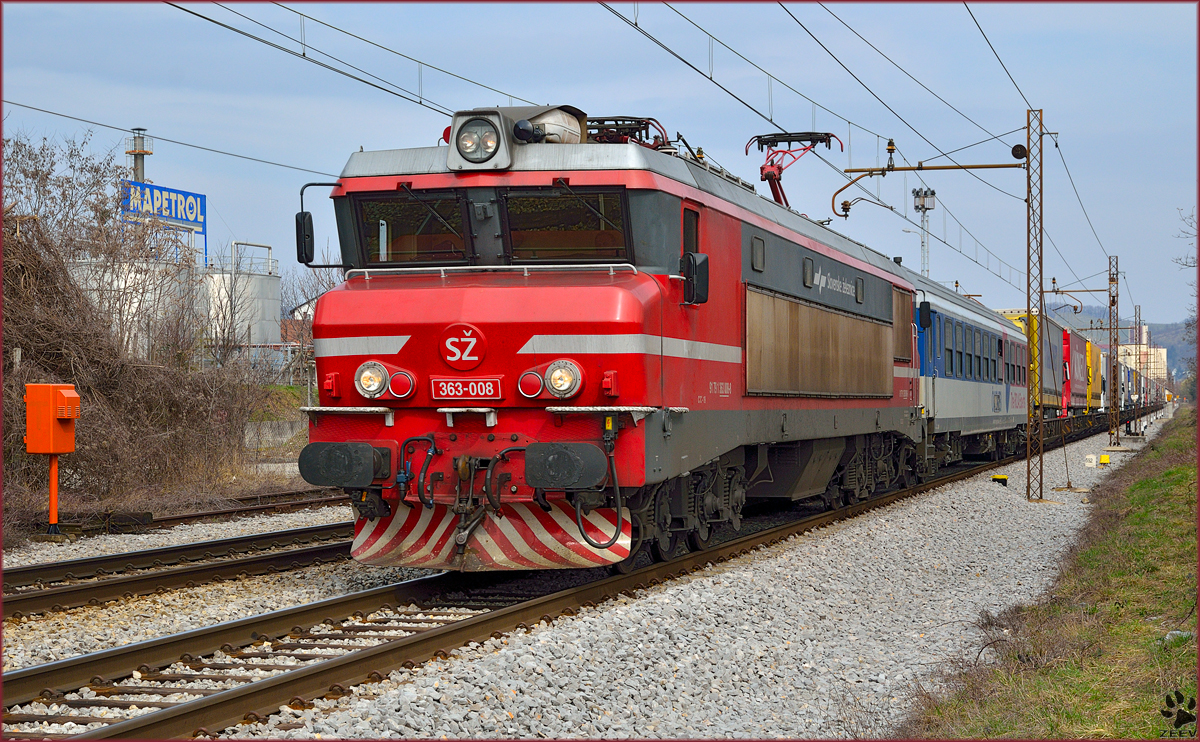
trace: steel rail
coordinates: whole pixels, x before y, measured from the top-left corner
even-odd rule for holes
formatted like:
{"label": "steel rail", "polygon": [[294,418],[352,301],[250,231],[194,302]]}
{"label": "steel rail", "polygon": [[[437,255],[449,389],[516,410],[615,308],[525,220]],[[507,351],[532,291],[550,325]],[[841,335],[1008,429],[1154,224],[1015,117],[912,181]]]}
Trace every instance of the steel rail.
{"label": "steel rail", "polygon": [[53,695],[87,685],[93,677],[116,678],[128,675],[140,666],[151,667],[165,666],[178,661],[184,652],[196,656],[211,654],[227,644],[236,646],[249,643],[261,636],[276,636],[288,633],[295,627],[319,623],[329,618],[373,611],[388,603],[398,605],[427,600],[446,588],[447,574],[439,574],[237,620],[53,662],[3,673],[4,702],[6,707],[38,700],[46,689]]}
{"label": "steel rail", "polygon": [[155,518],[152,513],[136,513],[117,511],[90,513],[60,514],[60,521],[65,525],[78,527],[83,533],[120,533],[143,528],[153,528],[169,524],[183,523],[204,518],[251,512],[268,511],[274,508],[286,510],[295,507],[330,504],[344,499],[341,495],[318,498],[305,498],[304,495],[315,495],[332,491],[324,486],[305,489],[228,498],[233,502],[239,503],[238,507],[178,514]]}
{"label": "steel rail", "polygon": [[[316,695],[343,694],[350,685],[379,679],[394,670],[448,655],[454,649],[471,642],[481,642],[501,632],[520,629],[616,597],[703,569],[705,564],[725,561],[794,536],[1017,461],[1020,455],[977,466],[909,488],[732,540],[701,552],[690,553],[668,562],[651,565],[628,575],[618,575],[466,619],[241,686],[78,735],[73,739],[158,738],[194,736],[273,713],[280,705]],[[136,648],[139,657],[157,658],[149,665],[169,662],[182,645],[184,634],[54,664],[72,664],[76,675],[71,681],[59,682],[57,688],[78,685],[78,679],[105,665],[95,660],[109,654],[109,672],[128,672],[129,661],[113,661],[111,655]],[[346,613],[347,600],[360,600],[364,612],[380,607],[371,601],[399,586],[391,586],[325,602],[312,614],[313,605],[233,622],[216,628],[236,626],[243,644],[247,628],[270,617],[309,609],[309,619],[323,613]],[[36,672],[41,667],[10,674],[5,685],[14,679],[25,684],[15,696],[28,702],[34,686],[44,687]],[[446,584],[463,576],[451,573],[421,580],[423,586]],[[1069,432],[1072,441],[1101,426],[1092,421]],[[275,620],[275,631],[255,629],[249,640],[278,633],[279,628],[293,619]],[[157,654],[140,648],[150,645],[160,648]],[[160,650],[163,644],[174,645],[167,652]],[[411,595],[412,602],[423,602]]]}
{"label": "steel rail", "polygon": [[120,572],[154,568],[202,558],[211,559],[259,549],[277,548],[312,541],[336,538],[344,539],[353,534],[353,522],[348,521],[337,523],[291,529],[115,554],[6,568],[3,573],[3,584],[5,589]]}
{"label": "steel rail", "polygon": [[419,664],[472,642],[482,642],[496,634],[523,628],[564,615],[574,615],[579,608],[595,604],[704,569],[704,564],[726,561],[799,534],[995,468],[1018,459],[1014,457],[966,470],[934,481],[739,538],[701,552],[690,553],[666,563],[653,564],[628,575],[618,575],[490,612],[281,674],[78,735],[73,739],[158,738],[187,737],[230,726],[244,720],[264,717],[297,698],[343,693],[352,685],[383,677],[394,670]]}
{"label": "steel rail", "polygon": [[254,505],[282,501],[288,503],[301,503],[305,502],[304,496],[313,495],[325,495],[333,492],[337,492],[336,488],[323,487],[311,487],[306,489],[238,496],[230,499],[241,504]]}
{"label": "steel rail", "polygon": [[269,553],[154,571],[54,588],[27,591],[3,597],[3,618],[7,619],[18,614],[27,615],[75,607],[184,587],[242,575],[258,575],[276,571],[296,568],[349,557],[350,540],[339,541]]}
{"label": "steel rail", "polygon": [[153,528],[192,522],[203,519],[247,514],[251,513],[277,511],[342,503],[347,505],[349,502],[345,494],[321,498],[315,498],[283,501],[243,506],[217,510],[156,517],[146,526]]}

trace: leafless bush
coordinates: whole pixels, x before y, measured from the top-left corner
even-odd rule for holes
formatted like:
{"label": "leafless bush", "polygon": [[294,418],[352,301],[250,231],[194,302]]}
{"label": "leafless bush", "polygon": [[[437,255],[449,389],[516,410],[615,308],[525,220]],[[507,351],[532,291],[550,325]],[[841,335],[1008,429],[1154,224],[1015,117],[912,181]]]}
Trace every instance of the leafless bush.
{"label": "leafless bush", "polygon": [[[287,370],[293,378],[307,380],[313,363],[312,302],[343,281],[343,271],[336,268],[309,268],[302,266],[282,274],[281,287],[281,308],[284,315],[284,325],[288,330],[285,341],[298,342],[301,351],[293,357],[291,367]],[[327,250],[318,258],[321,265],[335,262]]]}
{"label": "leafless bush", "polygon": [[34,143],[20,133],[4,140],[4,259],[3,264],[5,373],[4,382],[5,529],[22,518],[18,492],[44,492],[47,474],[44,457],[24,454],[24,384],[29,383],[73,383],[81,396],[82,416],[76,423],[76,452],[60,459],[60,477],[66,502],[91,502],[100,508],[140,495],[152,510],[160,503],[211,488],[240,472],[247,460],[242,441],[245,425],[265,401],[266,393],[250,370],[238,362],[220,366],[203,362],[211,327],[195,301],[200,279],[190,253],[170,228],[160,223],[126,223],[119,215],[119,182],[126,173],[111,158],[87,155],[87,140]]}

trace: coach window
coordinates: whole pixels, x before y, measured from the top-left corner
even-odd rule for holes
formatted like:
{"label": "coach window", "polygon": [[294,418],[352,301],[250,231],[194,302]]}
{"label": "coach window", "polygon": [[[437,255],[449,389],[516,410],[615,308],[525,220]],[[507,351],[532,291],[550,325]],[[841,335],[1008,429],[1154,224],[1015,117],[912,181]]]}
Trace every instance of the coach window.
{"label": "coach window", "polygon": [[563,186],[544,189],[514,189],[501,192],[501,198],[505,249],[512,262],[633,262],[627,234],[627,218],[628,208],[623,190]]}
{"label": "coach window", "polygon": [[955,323],[955,341],[956,365],[956,378],[963,378],[963,344],[962,327],[961,323]]}
{"label": "coach window", "polygon": [[954,361],[953,338],[953,321],[950,319],[946,319],[943,333],[945,350],[945,375],[953,378],[955,366]]}
{"label": "coach window", "polygon": [[975,369],[975,379],[983,379],[983,374],[981,366],[982,355],[982,349],[980,333],[978,330],[974,330],[974,337]]}
{"label": "coach window", "polygon": [[992,336],[990,340],[990,346],[992,354],[991,367],[992,374],[991,374],[993,382],[998,381],[997,355],[998,355],[1000,348],[1000,342],[999,338]]}
{"label": "coach window", "polygon": [[982,347],[981,345],[983,359],[982,360],[983,366],[981,374],[984,381],[990,381],[990,356],[991,340],[989,334],[984,331],[981,335]]}
{"label": "coach window", "polygon": [[965,367],[965,379],[972,379],[976,377],[976,367],[974,361],[975,349],[973,345],[971,328],[968,326],[964,326],[964,347],[966,364]]}
{"label": "coach window", "polygon": [[765,269],[765,242],[763,238],[756,236],[752,236],[751,244],[752,248],[752,269],[757,272],[763,272]]}

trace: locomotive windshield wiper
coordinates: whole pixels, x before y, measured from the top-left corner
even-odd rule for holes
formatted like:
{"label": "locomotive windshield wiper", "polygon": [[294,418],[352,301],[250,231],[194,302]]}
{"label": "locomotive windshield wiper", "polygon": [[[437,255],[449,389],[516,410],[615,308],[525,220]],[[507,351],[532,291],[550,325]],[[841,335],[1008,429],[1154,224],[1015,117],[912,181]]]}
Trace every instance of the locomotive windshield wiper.
{"label": "locomotive windshield wiper", "polygon": [[434,207],[418,197],[410,188],[407,183],[401,182],[400,185],[415,201],[421,204],[447,228],[452,233],[461,240],[463,236],[457,232],[437,211]]}
{"label": "locomotive windshield wiper", "polygon": [[556,178],[553,183],[560,186],[581,203],[600,219],[609,224],[615,230],[623,232],[623,228],[617,225],[605,216],[578,194],[572,190],[563,178]]}

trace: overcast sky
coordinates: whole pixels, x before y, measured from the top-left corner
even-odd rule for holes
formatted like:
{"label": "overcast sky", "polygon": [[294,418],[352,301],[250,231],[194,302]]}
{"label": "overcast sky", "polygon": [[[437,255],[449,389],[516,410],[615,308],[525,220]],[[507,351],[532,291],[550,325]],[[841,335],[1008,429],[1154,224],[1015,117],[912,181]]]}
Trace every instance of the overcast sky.
{"label": "overcast sky", "polygon": [[[712,79],[791,132],[816,130],[836,133],[850,151],[819,151],[836,168],[872,166],[890,136],[911,164],[1014,130],[1023,131],[951,155],[959,164],[1012,162],[1010,146],[1023,141],[1027,107],[1040,108],[1061,149],[1047,138],[1045,153],[1045,276],[1104,289],[1108,252],[1120,258],[1122,316],[1140,302],[1144,321],[1173,323],[1186,315],[1189,275],[1171,262],[1186,251],[1178,211],[1191,212],[1197,200],[1197,6],[1193,4],[982,4],[969,7],[1012,76],[1013,84],[963,4],[788,4],[749,4],[683,4],[673,8],[729,46],[712,45]],[[351,151],[434,145],[449,117],[330,71],[165,4],[3,4],[3,99],[105,124],[329,174],[321,175],[265,165],[158,141],[145,169],[155,184],[208,195],[210,252],[235,240],[273,244],[287,270],[293,269],[294,221],[300,185],[339,174]],[[456,110],[508,103],[508,96],[577,106],[591,115],[651,115],[732,172],[757,183],[762,154],[743,154],[746,140],[777,128],[598,4],[300,4],[296,10],[413,58],[502,91],[495,92],[448,76],[269,4],[186,4],[186,8],[296,51],[303,32],[307,56],[342,68],[321,51],[443,107]],[[961,172],[924,173],[923,179],[939,196],[929,229],[950,244],[931,243],[932,279],[961,285],[992,307],[1024,306],[1024,278],[996,261],[1025,270],[1025,172],[1012,170]],[[862,182],[898,213],[862,201],[832,227],[917,269],[920,250],[909,196],[918,178],[897,173]],[[617,3],[611,6],[708,75],[709,37],[665,5]],[[123,153],[124,133],[4,104],[4,134],[75,138],[92,128],[94,151]],[[783,182],[792,206],[815,219],[831,217],[830,199],[845,177],[810,154],[786,171]],[[331,210],[320,192],[310,192],[319,245],[336,242]],[[955,112],[869,47],[864,39],[964,115]],[[730,49],[775,76],[773,82]],[[1091,220],[1090,228],[1065,168]],[[1103,297],[1081,294],[1087,305]]]}

